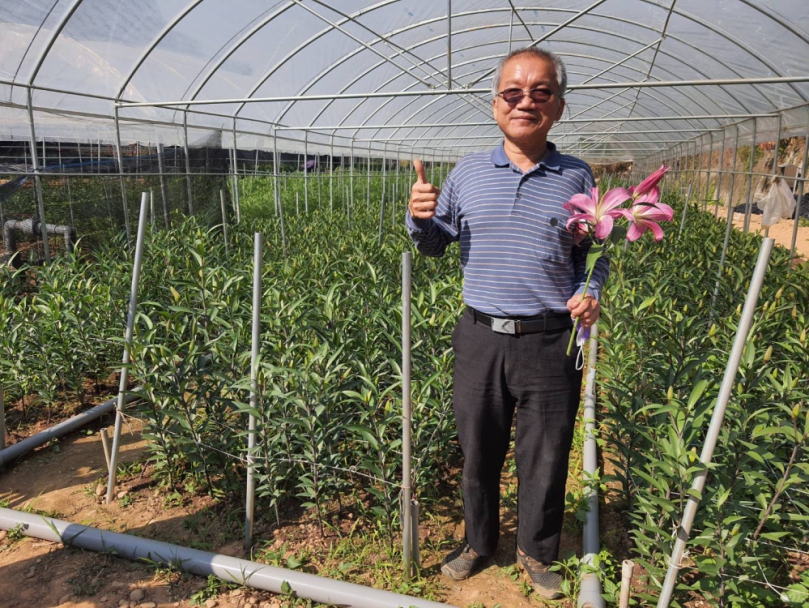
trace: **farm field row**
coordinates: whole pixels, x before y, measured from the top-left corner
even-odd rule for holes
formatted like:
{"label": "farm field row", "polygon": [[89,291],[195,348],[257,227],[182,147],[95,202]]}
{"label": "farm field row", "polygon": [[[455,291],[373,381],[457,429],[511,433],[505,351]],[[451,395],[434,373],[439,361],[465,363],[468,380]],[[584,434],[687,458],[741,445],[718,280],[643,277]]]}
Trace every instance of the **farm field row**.
{"label": "farm field row", "polygon": [[[258,439],[260,531],[267,533],[304,516],[314,537],[345,534],[347,524],[390,547],[390,572],[397,571],[398,491],[401,478],[400,405],[400,252],[410,247],[401,223],[402,202],[384,215],[382,245],[378,244],[379,206],[357,203],[349,220],[339,207],[301,210],[298,178],[285,190],[285,256],[280,223],[272,211],[270,181],[241,197],[243,225],[232,231],[227,253],[219,228],[207,229],[191,219],[168,232],[157,229],[148,233],[130,378],[149,397],[127,412],[141,424],[147,443],[143,457],[152,484],[167,494],[242,508],[249,368],[252,231],[265,235],[263,315]],[[602,530],[613,558],[634,555],[650,578],[643,603],[650,603],[671,545],[671,530],[679,518],[757,250],[757,237],[733,233],[714,311],[710,311],[724,227],[705,214],[690,212],[682,237],[673,226],[660,245],[646,237],[627,250],[613,250],[613,273],[607,291],[600,364],[603,451],[611,476],[601,477],[609,518],[622,524]],[[685,572],[679,602],[700,597],[718,605],[722,596],[767,603],[780,586],[799,596],[808,583],[794,549],[805,547],[806,500],[798,490],[809,474],[801,455],[807,438],[805,320],[809,281],[803,268],[789,270],[783,250],[773,256],[753,335],[697,523],[691,567]],[[0,291],[0,319],[9,329],[0,340],[2,375],[16,407],[45,412],[59,407],[60,400],[106,378],[120,358],[131,267],[123,238],[83,256],[60,261],[44,269],[5,273]],[[443,259],[413,258],[413,376],[415,481],[425,521],[443,521],[458,505],[459,487],[435,481],[455,478],[460,460],[451,411],[451,330],[461,309],[459,263],[451,253]],[[571,532],[580,524],[582,494],[576,471],[567,497]],[[446,598],[435,572],[427,571],[419,593]],[[752,566],[773,583],[773,589],[744,581]],[[568,579],[575,582],[576,559],[566,563]],[[370,200],[381,198],[381,183],[374,181]],[[447,537],[432,546],[436,561]],[[402,585],[394,575],[383,586]]]}

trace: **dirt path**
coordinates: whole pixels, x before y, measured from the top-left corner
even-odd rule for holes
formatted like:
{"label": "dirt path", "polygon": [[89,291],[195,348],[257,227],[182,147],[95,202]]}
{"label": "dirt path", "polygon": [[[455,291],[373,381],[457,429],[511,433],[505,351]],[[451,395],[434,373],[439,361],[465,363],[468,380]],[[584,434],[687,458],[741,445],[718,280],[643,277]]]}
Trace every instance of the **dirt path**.
{"label": "dirt path", "polygon": [[[779,245],[789,250],[792,240],[792,236],[794,228],[794,220],[782,220],[769,228],[769,236],[775,239],[777,245]],[[795,251],[798,256],[804,260],[809,259],[809,226],[799,226],[797,234]],[[764,231],[761,225],[762,215],[751,214],[749,229],[752,232],[761,234],[763,236]],[[737,230],[742,230],[744,225],[744,215],[739,213],[734,213],[733,221],[733,225]],[[725,220],[727,216],[727,208],[719,208],[719,220]],[[713,213],[713,209],[709,209],[709,212]]]}
{"label": "dirt path", "polygon": [[[98,429],[112,422],[108,416],[89,430],[81,431],[28,455],[0,473],[0,499],[11,508],[31,510],[73,522],[243,557],[240,540],[241,515],[236,512],[235,526],[227,524],[233,514],[221,514],[213,500],[206,497],[179,499],[157,490],[142,464],[145,446],[136,422],[125,428],[121,457],[128,476],[118,489],[127,493],[107,507],[96,493],[106,468]],[[109,556],[28,538],[13,540],[14,534],[0,540],[0,605],[7,608],[63,606],[88,608],[127,605],[149,607],[192,607],[191,596],[206,586],[206,580]],[[440,594],[442,601],[457,606],[520,608],[546,605],[529,592],[524,578],[514,566],[516,519],[513,501],[503,500],[503,536],[492,566],[464,583],[451,583],[440,577],[440,560],[450,544],[464,536],[459,507],[447,505],[449,514],[423,523],[422,574]],[[273,547],[286,543],[291,551],[311,552],[313,564],[339,541],[334,537],[312,542],[319,535],[306,515],[277,531],[261,530],[265,537],[277,537]],[[281,597],[236,588],[213,596],[219,608],[242,607],[255,598],[256,606],[267,608],[282,606]],[[562,554],[580,550],[580,533],[571,516],[562,539]],[[503,495],[514,495],[517,482],[506,475],[503,484]],[[571,601],[546,603],[560,608],[574,605]],[[371,584],[385,586],[384,582],[369,580]]]}

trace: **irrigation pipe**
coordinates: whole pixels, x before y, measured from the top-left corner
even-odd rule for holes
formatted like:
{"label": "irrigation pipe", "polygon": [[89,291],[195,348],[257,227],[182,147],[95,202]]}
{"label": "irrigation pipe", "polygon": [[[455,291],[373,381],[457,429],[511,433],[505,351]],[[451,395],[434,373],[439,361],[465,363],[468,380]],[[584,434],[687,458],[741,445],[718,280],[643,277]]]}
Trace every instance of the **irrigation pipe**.
{"label": "irrigation pipe", "polygon": [[[588,369],[586,379],[583,416],[584,426],[583,465],[588,510],[583,530],[583,562],[593,566],[600,550],[599,539],[598,503],[597,489],[587,483],[587,479],[593,479],[598,470],[595,420],[596,410],[595,382],[598,344],[597,325],[592,325],[588,353]],[[601,585],[598,575],[594,572],[589,572],[582,575],[579,595],[577,601],[577,607],[604,608],[605,603],[601,593]]]}
{"label": "irrigation pipe", "polygon": [[[115,397],[97,406],[12,445],[0,450],[0,466],[4,466],[36,448],[41,446],[53,439],[64,435],[91,422],[105,414],[113,412],[119,397]],[[136,401],[140,396],[130,393],[124,397],[125,402]]]}
{"label": "irrigation pipe", "polygon": [[137,296],[142,260],[144,236],[148,212],[149,196],[147,192],[142,193],[131,286],[122,367],[120,379],[117,408],[112,447],[110,456],[106,503],[110,505],[114,493],[117,474],[117,464],[120,441],[122,422],[130,359],[130,350],[133,338],[137,303]]}
{"label": "irrigation pipe", "polygon": [[281,594],[285,582],[298,597],[325,604],[351,608],[396,608],[404,606],[419,608],[447,608],[447,604],[430,601],[309,574],[163,542],[108,531],[0,507],[0,529],[8,530],[20,526],[24,535],[98,552],[111,553],[124,558],[177,566],[187,572],[202,576],[214,575],[227,582],[236,582],[257,589]]}
{"label": "irrigation pipe", "polygon": [[676,541],[669,562],[668,570],[661,591],[657,608],[667,608],[670,602],[694,519],[705,484],[708,470],[724,419],[726,409],[745,346],[759,296],[774,243],[773,238],[763,238],[762,243],[729,358],[700,458],[702,469],[695,475],[681,522],[676,534]]}

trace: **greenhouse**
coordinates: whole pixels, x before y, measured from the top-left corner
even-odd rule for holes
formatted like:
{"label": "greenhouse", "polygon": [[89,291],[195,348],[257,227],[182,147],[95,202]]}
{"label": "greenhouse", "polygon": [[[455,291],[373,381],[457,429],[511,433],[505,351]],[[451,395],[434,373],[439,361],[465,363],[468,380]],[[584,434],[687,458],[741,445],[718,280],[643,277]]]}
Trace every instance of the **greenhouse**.
{"label": "greenhouse", "polygon": [[[4,606],[303,606],[517,608],[531,606],[809,606],[809,270],[809,154],[809,4],[804,0],[558,0],[554,2],[358,0],[0,0],[0,603]],[[503,428],[458,406],[484,384],[476,371],[489,343],[508,344],[520,370],[556,365],[523,353],[563,334],[566,389],[577,401],[568,426],[543,409],[539,425],[505,363]],[[517,313],[477,302],[518,302],[523,291],[536,301],[564,293],[561,303]],[[528,460],[541,436],[558,433],[565,456]],[[494,518],[494,544],[488,552],[470,522],[484,517]],[[534,506],[558,527],[528,532]],[[515,241],[485,236],[494,224],[510,225]],[[488,417],[500,404],[489,388],[480,401]],[[520,546],[528,539],[556,556],[546,560]],[[507,183],[509,212],[491,211]],[[529,255],[520,238],[540,239]]]}

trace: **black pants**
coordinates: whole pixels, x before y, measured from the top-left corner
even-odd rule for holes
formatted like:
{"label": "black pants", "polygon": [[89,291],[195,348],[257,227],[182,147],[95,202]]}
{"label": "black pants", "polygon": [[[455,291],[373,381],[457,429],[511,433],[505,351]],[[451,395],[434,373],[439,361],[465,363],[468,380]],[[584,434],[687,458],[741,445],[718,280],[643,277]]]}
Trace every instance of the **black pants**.
{"label": "black pants", "polygon": [[488,324],[476,321],[468,308],[454,330],[452,341],[455,354],[454,387],[453,403],[459,437],[464,456],[462,487],[467,541],[476,552],[485,556],[494,554],[499,535],[500,476],[508,449],[513,415],[517,410],[516,441],[516,458],[518,482],[518,547],[531,557],[547,564],[557,559],[564,511],[565,492],[569,454],[580,396],[582,373],[575,369],[575,350],[567,357],[566,351],[570,334],[569,329],[534,334],[514,335],[494,333]]}

